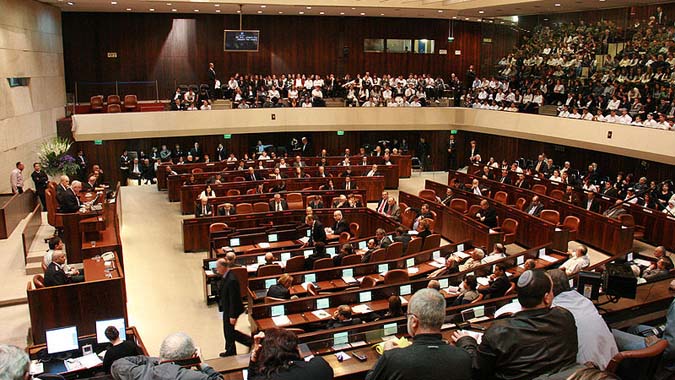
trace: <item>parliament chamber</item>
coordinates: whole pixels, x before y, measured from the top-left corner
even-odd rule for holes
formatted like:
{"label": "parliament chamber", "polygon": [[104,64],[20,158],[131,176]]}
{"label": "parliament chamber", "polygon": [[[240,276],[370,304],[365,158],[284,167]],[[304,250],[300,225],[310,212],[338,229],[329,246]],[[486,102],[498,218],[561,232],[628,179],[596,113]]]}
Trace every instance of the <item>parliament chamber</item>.
{"label": "parliament chamber", "polygon": [[8,323],[0,334],[0,378],[87,379],[397,379],[675,379],[675,91],[675,3],[660,2],[488,1],[282,1],[178,0],[0,0],[0,58],[8,84],[0,87],[0,126],[7,132],[1,152],[9,178],[0,195],[0,245],[7,256],[0,268],[6,287],[0,293],[0,319]]}

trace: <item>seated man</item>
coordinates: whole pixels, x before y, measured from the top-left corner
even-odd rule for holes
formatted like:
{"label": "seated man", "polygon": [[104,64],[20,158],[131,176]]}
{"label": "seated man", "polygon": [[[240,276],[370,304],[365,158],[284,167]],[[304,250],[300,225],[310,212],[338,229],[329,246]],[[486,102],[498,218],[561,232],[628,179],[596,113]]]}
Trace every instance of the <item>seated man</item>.
{"label": "seated man", "polygon": [[236,211],[234,207],[231,203],[225,203],[222,207],[218,209],[218,214],[221,216],[228,216],[235,215]]}
{"label": "seated man", "polygon": [[376,231],[376,236],[375,234],[376,242],[376,247],[379,248],[387,248],[392,243],[391,239],[387,236],[386,235],[386,231],[382,228],[378,228]]}
{"label": "seated man", "polygon": [[59,204],[59,211],[62,213],[72,213],[76,212],[80,209],[81,203],[77,195],[81,190],[82,186],[80,181],[73,181],[69,187],[62,191],[60,189],[57,193],[57,201]]}
{"label": "seated man", "polygon": [[619,220],[620,215],[627,214],[628,212],[622,207],[623,201],[624,200],[618,199],[615,201],[615,205],[609,208],[603,212],[603,215],[609,218]]}
{"label": "seated man", "polygon": [[353,247],[350,243],[346,243],[341,245],[340,250],[337,255],[336,254],[333,258],[333,265],[336,266],[340,266],[344,257],[350,256],[356,254]]}
{"label": "seated man", "polygon": [[667,278],[670,276],[670,272],[673,268],[673,262],[669,257],[663,256],[657,262],[656,266],[647,268],[642,274],[642,278],[647,282],[652,282]]}
{"label": "seated man", "polygon": [[108,326],[105,330],[104,334],[109,341],[111,345],[106,351],[103,361],[103,371],[106,373],[110,373],[110,369],[113,363],[118,359],[131,356],[142,355],[141,349],[137,346],[135,342],[131,340],[121,340],[118,329],[114,326]]}
{"label": "seated man", "polygon": [[277,192],[274,196],[273,200],[269,202],[269,207],[270,211],[281,211],[288,210],[288,204],[286,200],[281,198],[281,195]]}
{"label": "seated man", "polygon": [[450,204],[453,198],[454,198],[454,194],[452,188],[450,188],[450,187],[446,189],[446,193],[444,198],[440,199],[442,198],[438,197],[439,202],[446,206],[450,206]]}
{"label": "seated man", "polygon": [[401,216],[401,210],[399,206],[398,206],[395,198],[393,197],[389,197],[387,210],[385,214],[388,217],[398,222],[400,222]]}
{"label": "seated man", "polygon": [[343,194],[342,193],[334,203],[333,202],[332,208],[347,208],[348,206],[347,197]]}
{"label": "seated man", "polygon": [[200,204],[195,207],[195,217],[202,217],[211,216],[213,215],[212,206],[212,205],[208,203],[208,197],[203,195],[200,199]]}
{"label": "seated man", "polygon": [[314,267],[314,263],[318,260],[326,258],[330,258],[330,255],[326,251],[325,246],[325,242],[320,241],[315,243],[314,248],[314,252],[306,258],[305,262],[305,266],[307,270],[312,270]]}
{"label": "seated man", "polygon": [[361,262],[366,263],[370,261],[371,259],[372,254],[377,248],[376,243],[374,239],[369,239],[367,243],[367,251],[363,254]]}
{"label": "seated man", "polygon": [[444,341],[441,334],[441,327],[444,321],[446,302],[441,293],[434,289],[421,289],[414,294],[410,300],[407,311],[407,324],[408,332],[412,337],[412,345],[399,349],[391,339],[384,344],[384,352],[370,372],[366,375],[366,380],[387,380],[396,379],[400,380],[423,379],[434,380],[441,379],[468,380],[472,379],[472,363],[470,355]]}
{"label": "seated man", "polygon": [[491,206],[487,200],[483,199],[480,203],[480,211],[476,213],[475,217],[481,222],[487,226],[491,228],[497,227],[497,219],[496,210]]}
{"label": "seated man", "polygon": [[575,320],[577,328],[578,343],[577,364],[583,364],[590,361],[603,370],[618,351],[616,344],[612,335],[606,324],[591,301],[578,292],[570,289],[568,278],[562,271],[554,269],[547,271],[553,282],[553,306],[561,307],[571,312]]}
{"label": "seated man", "polygon": [[583,245],[579,245],[574,251],[569,251],[570,258],[558,268],[563,270],[568,277],[574,276],[582,270],[590,265],[590,261],[587,252],[587,247]]}
{"label": "seated man", "polygon": [[544,207],[539,198],[537,195],[534,195],[530,203],[523,211],[529,214],[534,216],[539,217],[540,214]]}
{"label": "seated man", "polygon": [[328,329],[360,324],[361,320],[358,318],[353,318],[352,314],[352,310],[350,306],[346,305],[340,305],[334,313],[331,319],[328,321],[327,326]]}
{"label": "seated man", "polygon": [[506,257],[506,247],[501,243],[496,243],[494,246],[493,251],[485,257],[485,262],[489,263]]}
{"label": "seated man", "polygon": [[138,158],[134,158],[132,164],[129,168],[129,173],[128,178],[133,180],[137,180],[139,186],[141,183],[141,179],[143,172],[143,167]]}
{"label": "seated man", "polygon": [[220,374],[207,364],[203,362],[199,364],[199,370],[188,369],[175,362],[194,358],[199,359],[199,352],[191,338],[184,333],[175,333],[166,337],[160,347],[160,358],[154,358],[143,356],[128,357],[119,359],[112,364],[111,373],[115,380],[172,380],[176,379],[191,380],[217,380],[222,378]]}
{"label": "seated man", "polygon": [[338,239],[341,233],[346,232],[350,233],[349,223],[343,219],[343,214],[339,209],[333,212],[333,217],[335,222],[331,228],[327,228],[326,231],[327,235],[327,239],[331,240]]}
{"label": "seated man", "polygon": [[[475,248],[471,253],[469,257],[464,264],[459,265],[459,271],[462,272],[470,270],[484,263],[484,257],[485,255],[483,250],[479,248]],[[458,264],[461,259],[456,256],[451,256]]]}
{"label": "seated man", "polygon": [[[45,267],[49,267],[53,260],[53,256],[55,252],[64,252],[65,246],[62,241],[60,237],[57,236],[50,238],[48,243],[49,249],[44,256],[43,261]],[[65,257],[65,261],[61,268],[67,275],[72,276],[84,275],[84,272],[77,269],[73,268],[67,264],[67,257]]]}
{"label": "seated man", "polygon": [[510,288],[511,284],[506,274],[506,265],[503,263],[499,263],[494,266],[494,272],[489,278],[489,285],[487,286],[481,285],[478,289],[479,292],[485,295],[485,298],[496,298],[504,296],[507,290]]}
{"label": "seated man", "polygon": [[96,176],[92,175],[90,175],[87,182],[83,184],[83,189],[81,189],[85,192],[95,192],[97,187],[96,180],[97,180]]}
{"label": "seated man", "polygon": [[74,269],[70,269],[69,272],[64,271],[69,267],[64,267],[66,262],[66,257],[64,253],[60,251],[55,251],[52,255],[52,263],[48,266],[44,276],[44,280],[45,286],[56,286],[80,282],[84,282],[84,277],[80,275],[78,270]]}
{"label": "seated man", "polygon": [[559,307],[551,307],[553,300],[552,282],[550,277],[540,270],[528,270],[519,277],[517,285],[518,300],[523,309],[509,318],[497,320],[489,327],[482,337],[482,341],[479,345],[474,338],[465,333],[455,332],[452,337],[457,346],[466,350],[474,357],[478,379],[532,379],[538,376],[560,372],[575,365],[578,348],[577,331],[573,315],[568,311]]}
{"label": "seated man", "polygon": [[267,297],[270,297],[282,299],[291,299],[290,287],[292,286],[294,277],[286,273],[284,273],[278,278],[277,283],[273,285],[268,289],[267,293]]}
{"label": "seated man", "polygon": [[[418,230],[419,225],[422,220],[425,219],[433,219],[433,215],[431,212],[427,203],[423,203],[421,207],[413,223],[412,229],[414,230]],[[415,210],[413,211],[417,211],[419,210]]]}

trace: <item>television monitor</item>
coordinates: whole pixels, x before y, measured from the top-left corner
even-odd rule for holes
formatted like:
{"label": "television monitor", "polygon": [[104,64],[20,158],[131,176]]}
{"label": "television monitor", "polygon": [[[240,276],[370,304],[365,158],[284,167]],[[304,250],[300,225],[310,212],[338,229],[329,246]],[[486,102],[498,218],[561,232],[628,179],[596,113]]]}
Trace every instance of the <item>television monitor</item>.
{"label": "television monitor", "polygon": [[97,343],[101,344],[109,342],[105,335],[105,331],[107,327],[112,326],[116,327],[119,332],[119,337],[122,341],[126,340],[126,328],[124,318],[117,318],[108,320],[96,321],[96,329]]}
{"label": "television monitor", "polygon": [[268,242],[277,242],[278,240],[278,234],[274,233],[268,235]]}
{"label": "television monitor", "polygon": [[464,250],[464,244],[461,244],[457,245],[457,252],[463,252]]}
{"label": "television monitor", "polygon": [[240,245],[240,238],[231,238],[230,241],[230,246],[232,247],[236,247]]}
{"label": "television monitor", "polygon": [[336,248],[337,247],[334,246],[326,248],[326,253],[333,257],[336,255]]}
{"label": "television monitor", "polygon": [[388,323],[390,324],[385,324],[383,327],[384,332],[384,336],[389,336],[397,334],[397,324],[395,323]]}
{"label": "television monitor", "polygon": [[363,250],[367,249],[367,241],[363,240],[364,241],[360,241],[358,245],[358,249]]}
{"label": "television monitor", "polygon": [[435,259],[439,259],[441,256],[441,251],[439,250],[435,250],[437,251],[434,251],[432,255],[433,255],[432,258]]}
{"label": "television monitor", "polygon": [[276,284],[277,280],[275,279],[266,279],[265,282],[265,288],[269,289],[272,286]]}
{"label": "television monitor", "polygon": [[348,332],[341,332],[339,333],[335,333],[334,336],[334,346],[338,346],[343,345],[349,343],[349,341]]}
{"label": "television monitor", "polygon": [[281,316],[285,315],[284,305],[274,305],[276,306],[271,306],[271,316],[274,317]]}
{"label": "television monitor", "polygon": [[353,277],[354,273],[352,268],[342,269],[342,277]]}
{"label": "television monitor", "polygon": [[400,294],[401,296],[408,295],[412,293],[411,285],[409,284],[405,285],[400,286]]}
{"label": "television monitor", "polygon": [[47,354],[53,354],[77,350],[79,349],[78,335],[76,326],[70,326],[61,328],[51,329],[46,331],[46,336]]}
{"label": "television monitor", "polygon": [[319,310],[324,309],[328,309],[329,307],[329,298],[321,298],[316,300],[316,308]]}
{"label": "television monitor", "polygon": [[406,267],[409,268],[414,266],[415,264],[415,259],[413,258],[408,258],[410,259],[406,259]]}
{"label": "television monitor", "polygon": [[449,282],[448,278],[444,278],[439,280],[440,286],[442,288],[447,288],[449,286]]}
{"label": "television monitor", "polygon": [[523,255],[516,257],[516,264],[519,265],[523,265],[525,261],[525,259]]}
{"label": "television monitor", "polygon": [[215,270],[217,266],[217,261],[210,261],[208,264],[208,269],[211,270]]}
{"label": "television monitor", "polygon": [[377,270],[379,273],[383,273],[388,271],[388,264],[378,264]]}
{"label": "television monitor", "polygon": [[304,278],[305,280],[305,282],[307,282],[311,283],[316,282],[316,274],[312,273],[308,274],[306,274]]}
{"label": "television monitor", "polygon": [[370,302],[372,299],[372,295],[370,291],[366,291],[368,292],[363,292],[359,293],[359,302],[361,303]]}
{"label": "television monitor", "polygon": [[224,30],[224,51],[237,52],[257,52],[259,48],[259,30]]}
{"label": "television monitor", "polygon": [[312,255],[315,252],[311,249],[307,249],[309,250],[304,250],[303,253],[304,257],[306,258]]}
{"label": "television monitor", "polygon": [[280,258],[282,262],[285,262],[291,258],[291,253],[289,252],[283,252],[280,254]]}

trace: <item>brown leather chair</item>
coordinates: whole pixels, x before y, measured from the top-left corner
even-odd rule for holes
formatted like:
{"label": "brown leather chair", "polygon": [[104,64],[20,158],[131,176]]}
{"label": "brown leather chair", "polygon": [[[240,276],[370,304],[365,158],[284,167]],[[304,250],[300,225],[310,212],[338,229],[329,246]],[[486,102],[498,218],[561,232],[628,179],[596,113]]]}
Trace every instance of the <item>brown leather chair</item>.
{"label": "brown leather chair", "polygon": [[203,169],[201,168],[193,168],[191,171],[192,175],[193,174],[203,173]]}
{"label": "brown leather chair", "polygon": [[506,245],[515,243],[516,236],[518,227],[519,224],[517,220],[510,218],[505,218],[501,226],[501,229],[504,234],[503,239],[503,244]]}
{"label": "brown leather chair", "polygon": [[425,199],[432,202],[436,202],[437,201],[436,197],[436,193],[434,190],[430,189],[423,189],[418,192],[418,196],[421,198]]}
{"label": "brown leather chair", "polygon": [[363,288],[361,289],[367,288],[371,288],[376,286],[377,281],[373,278],[369,276],[365,276],[361,282],[359,288]]}
{"label": "brown leather chair", "polygon": [[58,203],[56,199],[56,190],[48,187],[45,191],[45,195],[47,206],[47,211],[48,223],[52,226],[56,228],[62,228],[63,226],[62,214],[58,212]]}
{"label": "brown leather chair", "polygon": [[451,200],[450,204],[450,208],[461,213],[466,213],[468,209],[468,202],[464,199],[459,198],[455,198]]}
{"label": "brown leather chair", "polygon": [[256,276],[259,277],[264,277],[268,276],[279,275],[283,273],[283,270],[280,265],[276,264],[272,264],[268,265],[260,266],[257,270]]}
{"label": "brown leather chair", "polygon": [[[236,205],[236,213],[239,214],[248,214],[253,212],[253,206],[249,203],[240,203]],[[269,210],[269,207],[266,209]]]}
{"label": "brown leather chair", "polygon": [[[428,223],[429,227],[429,231],[430,231],[433,233],[435,226],[435,219],[425,218],[422,220],[426,220]],[[422,225],[422,223],[421,222],[418,226],[418,227],[417,231],[420,232],[423,230]]]}
{"label": "brown leather chair", "polygon": [[441,236],[440,234],[431,234],[424,239],[423,245],[421,250],[423,251],[432,249],[437,248],[440,246]]}
{"label": "brown leather chair", "polygon": [[90,110],[93,112],[101,112],[103,109],[104,98],[101,94],[96,96],[92,96],[90,99]]}
{"label": "brown leather chair", "polygon": [[313,190],[313,187],[306,187],[302,189],[303,193],[305,191],[309,191]]}
{"label": "brown leather chair", "polygon": [[470,206],[467,214],[473,217],[477,213],[480,211],[480,205],[476,204],[477,205],[472,205]]}
{"label": "brown leather chair", "polygon": [[351,235],[347,232],[342,232],[339,236],[339,244],[341,245],[346,243],[350,241]]}
{"label": "brown leather chair", "polygon": [[121,104],[121,100],[119,96],[117,95],[108,95],[107,99],[107,103],[108,105],[115,104]]}
{"label": "brown leather chair", "polygon": [[404,253],[407,255],[417,253],[421,251],[422,250],[423,240],[425,239],[417,238],[413,238],[409,243],[407,249],[408,250]]}
{"label": "brown leather chair", "polygon": [[380,248],[373,251],[370,258],[370,263],[381,262],[386,260],[386,251],[384,248]]}
{"label": "brown leather chair", "polygon": [[321,258],[323,259],[316,260],[314,263],[313,268],[314,270],[321,269],[329,268],[333,266],[333,263],[332,258]]}
{"label": "brown leather chair", "polygon": [[396,259],[400,258],[403,254],[403,244],[400,242],[393,242],[386,248],[386,252],[385,259],[387,261]]}
{"label": "brown leather chair", "polygon": [[256,194],[256,188],[250,188],[252,189],[248,189],[246,192],[247,195],[252,195]]}
{"label": "brown leather chair", "polygon": [[538,194],[545,195],[546,195],[547,189],[547,188],[545,185],[541,184],[536,184],[532,186],[532,191]]}
{"label": "brown leather chair", "polygon": [[508,200],[508,193],[507,193],[503,191],[497,191],[494,196],[494,200],[497,202],[504,204],[507,204]]}
{"label": "brown leather chair", "polygon": [[240,195],[240,190],[238,189],[230,189],[226,191],[226,196],[236,196]]}
{"label": "brown leather chair", "polygon": [[286,301],[286,299],[274,297],[266,296],[262,299],[265,300],[262,302],[267,303],[281,302]]}
{"label": "brown leather chair", "polygon": [[109,104],[108,103],[106,112],[109,113],[119,113],[121,112],[121,108],[119,104]]}
{"label": "brown leather chair", "polygon": [[[650,373],[645,373],[645,378],[653,378],[654,373],[656,370],[658,360],[668,346],[668,342],[664,339],[660,339],[650,346],[643,349],[617,352],[606,367],[606,371],[620,376],[625,379],[632,378],[622,374],[628,363],[633,364],[633,366],[642,369],[647,368]],[[623,363],[623,361],[629,359],[629,362]]]}
{"label": "brown leather chair", "polygon": [[300,210],[304,209],[304,205],[303,201],[302,194],[298,193],[288,193],[286,197],[286,199],[288,206],[290,210]]}
{"label": "brown leather chair", "polygon": [[549,196],[557,200],[562,200],[564,196],[564,192],[562,190],[558,189],[552,189]]}
{"label": "brown leather chair", "polygon": [[293,273],[303,271],[305,266],[305,258],[302,254],[297,256],[292,257],[286,261],[285,272],[288,273]]}
{"label": "brown leather chair", "polygon": [[568,231],[568,236],[569,240],[575,240],[577,239],[579,227],[581,222],[579,218],[575,216],[570,215],[565,217],[562,224]]}
{"label": "brown leather chair", "polygon": [[349,226],[350,230],[350,234],[353,239],[358,239],[360,234],[360,227],[359,223],[355,222],[351,222]]}
{"label": "brown leather chair", "polygon": [[310,296],[314,296],[319,295],[319,292],[315,285],[312,283],[308,283],[307,286],[307,290]]}
{"label": "brown leather chair", "polygon": [[236,176],[233,178],[233,182],[244,182],[246,180],[245,177],[241,176]]}
{"label": "brown leather chair", "polygon": [[225,223],[211,223],[209,227],[209,233],[213,233],[223,231],[227,229],[228,227],[229,226]]}
{"label": "brown leather chair", "polygon": [[41,275],[37,274],[39,275],[34,275],[32,279],[33,283],[33,285],[36,289],[45,288],[43,275]]}
{"label": "brown leather chair", "polygon": [[527,202],[525,198],[520,197],[520,198],[517,199],[515,204],[515,208],[522,211],[524,209],[526,202]]}
{"label": "brown leather chair", "polygon": [[269,208],[269,204],[265,202],[255,202],[253,205],[253,212],[266,212],[270,211]]}
{"label": "brown leather chair", "polygon": [[47,267],[47,266],[44,262],[44,260],[42,260],[41,263],[41,267],[43,271],[43,273],[46,273]]}
{"label": "brown leather chair", "polygon": [[346,256],[342,257],[341,261],[340,266],[344,266],[360,264],[361,262],[361,256],[357,254],[353,254]]}
{"label": "brown leather chair", "polygon": [[404,210],[408,209],[408,205],[407,204],[403,202],[399,202],[399,208],[400,210]]}
{"label": "brown leather chair", "polygon": [[403,269],[393,269],[395,270],[390,270],[385,274],[384,279],[384,284],[394,284],[409,281],[409,275],[407,270]]}
{"label": "brown leather chair", "polygon": [[416,215],[412,208],[408,207],[402,212],[401,217],[401,224],[403,224],[408,229],[412,228],[413,223],[416,217]]}
{"label": "brown leather chair", "polygon": [[640,239],[644,238],[644,227],[636,225],[633,216],[630,214],[623,214],[619,216],[619,220],[623,226],[631,228],[631,227],[635,229],[633,235],[634,239]]}
{"label": "brown leather chair", "polygon": [[138,100],[136,95],[125,95],[124,100],[124,105],[125,111],[135,111],[138,107]]}
{"label": "brown leather chair", "polygon": [[558,211],[557,210],[543,209],[540,214],[540,218],[541,218],[557,225],[560,221],[560,215]]}

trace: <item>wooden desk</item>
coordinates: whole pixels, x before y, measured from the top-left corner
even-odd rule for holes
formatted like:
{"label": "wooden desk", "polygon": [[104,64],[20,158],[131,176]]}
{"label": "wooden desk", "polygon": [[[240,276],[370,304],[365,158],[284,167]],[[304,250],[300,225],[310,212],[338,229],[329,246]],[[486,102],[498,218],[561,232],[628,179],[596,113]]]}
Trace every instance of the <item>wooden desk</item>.
{"label": "wooden desk", "polygon": [[675,292],[669,289],[669,285],[673,278],[669,278],[651,283],[642,284],[638,286],[635,299],[621,298],[615,303],[606,303],[609,299],[604,295],[600,296],[596,304],[603,304],[600,310],[601,314],[607,323],[614,328],[624,328],[638,324],[642,324],[664,318],[666,314],[667,310],[673,299]]}
{"label": "wooden desk", "polygon": [[36,196],[32,189],[27,189],[21,194],[1,194],[2,202],[0,208],[0,239],[7,239],[18,225],[27,215],[33,211],[36,205]]}
{"label": "wooden desk", "polygon": [[74,325],[78,325],[78,332],[84,335],[95,334],[95,321],[123,317],[128,324],[124,274],[120,262],[116,256],[115,263],[116,271],[112,272],[112,278],[106,278],[103,262],[96,262],[92,259],[85,259],[84,265],[86,278],[85,282],[35,289],[29,284],[27,292],[28,303],[31,321],[31,331],[33,342],[38,343],[45,343],[45,331],[52,328]]}

